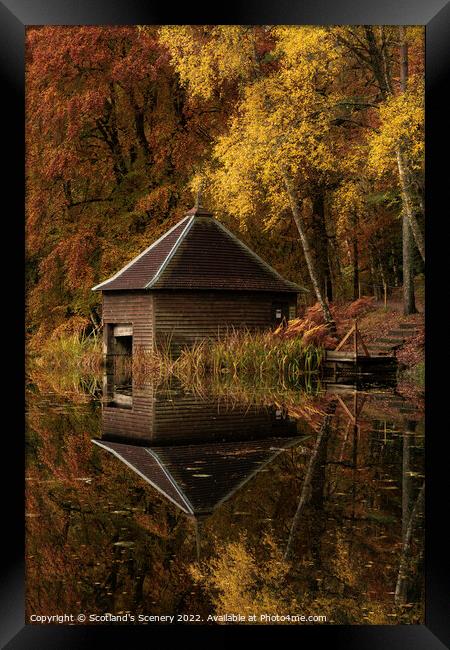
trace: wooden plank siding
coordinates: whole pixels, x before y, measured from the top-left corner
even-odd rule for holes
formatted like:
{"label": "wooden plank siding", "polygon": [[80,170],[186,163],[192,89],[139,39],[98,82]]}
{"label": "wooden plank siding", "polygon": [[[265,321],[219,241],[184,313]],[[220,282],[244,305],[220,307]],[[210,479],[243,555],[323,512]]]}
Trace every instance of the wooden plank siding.
{"label": "wooden plank siding", "polygon": [[185,444],[196,444],[207,441],[242,440],[265,438],[289,435],[297,435],[296,423],[283,418],[277,420],[274,408],[222,403],[213,398],[200,398],[190,393],[178,394],[172,399],[163,393],[156,393],[152,384],[144,386],[133,386],[131,409],[125,409],[105,403],[102,410],[102,437],[105,439],[137,444],[157,444],[162,445]]}
{"label": "wooden plank siding", "polygon": [[296,294],[256,292],[192,291],[155,291],[153,301],[156,345],[160,345],[170,341],[172,349],[176,349],[184,345],[190,345],[199,340],[206,338],[215,338],[233,329],[241,329],[260,330],[269,328],[275,324],[273,307],[274,303],[286,305],[285,313],[288,313],[288,306],[296,304]]}
{"label": "wooden plank siding", "polygon": [[178,397],[173,401],[162,398],[155,400],[154,411],[153,442],[160,444],[178,444],[182,442],[193,444],[204,441],[237,440],[246,440],[255,437],[261,438],[275,436],[281,429],[284,433],[287,426],[291,434],[297,430],[295,424],[277,421],[273,409],[237,404],[228,405],[211,398],[199,398],[193,395],[186,394]]}
{"label": "wooden plank siding", "polygon": [[153,343],[153,309],[152,305],[153,299],[152,293],[148,291],[117,291],[113,292],[103,292],[103,309],[102,318],[104,327],[110,324],[131,324],[133,328],[133,354],[139,348],[148,350],[152,349]]}
{"label": "wooden plank siding", "polygon": [[216,338],[234,329],[263,330],[277,325],[274,306],[282,306],[283,316],[287,318],[289,313],[289,306],[296,306],[296,293],[204,291],[193,290],[179,291],[119,291],[103,293],[103,324],[105,328],[105,346],[111,351],[113,347],[107,325],[131,324],[133,328],[133,353],[138,349],[151,350],[155,344],[161,346],[169,343],[174,352],[205,338]]}
{"label": "wooden plank siding", "polygon": [[104,385],[104,395],[105,403],[102,410],[102,426],[103,434],[111,435],[114,438],[121,438],[148,441],[153,440],[154,422],[154,389],[152,384],[144,385],[138,386],[133,386],[132,397],[132,404],[131,408],[120,408],[120,406],[112,406],[109,400],[110,393],[109,386]]}

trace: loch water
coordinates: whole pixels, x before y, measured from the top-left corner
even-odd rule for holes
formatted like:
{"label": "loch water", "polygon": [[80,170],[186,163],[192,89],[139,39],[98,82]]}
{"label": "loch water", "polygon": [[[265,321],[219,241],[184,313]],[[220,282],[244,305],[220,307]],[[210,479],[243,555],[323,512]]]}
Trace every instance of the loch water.
{"label": "loch water", "polygon": [[217,386],[183,386],[176,382],[163,385],[107,375],[75,388],[30,379],[27,392],[26,487],[26,617],[57,612],[74,616],[75,624],[128,623],[178,622],[193,624],[233,621],[226,616],[241,616],[242,623],[378,624],[423,623],[424,463],[424,416],[422,399],[403,396],[395,387],[326,384],[288,392],[277,387],[246,391]]}

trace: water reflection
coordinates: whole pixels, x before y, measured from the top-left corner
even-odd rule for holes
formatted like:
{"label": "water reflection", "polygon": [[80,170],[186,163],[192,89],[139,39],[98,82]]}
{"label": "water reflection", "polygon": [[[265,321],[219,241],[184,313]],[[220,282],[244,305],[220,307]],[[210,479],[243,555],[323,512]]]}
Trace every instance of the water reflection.
{"label": "water reflection", "polygon": [[302,437],[298,435],[296,420],[280,408],[220,402],[217,398],[201,396],[179,390],[158,389],[153,383],[130,385],[128,377],[119,379],[113,375],[107,375],[104,382],[104,405],[102,411],[102,439],[92,441],[114,455],[184,513],[194,518],[196,526],[196,541],[197,561],[200,557],[200,523],[283,452],[295,446],[298,453],[309,454],[308,447],[299,447]]}
{"label": "water reflection", "polygon": [[193,613],[206,621],[208,615],[226,612],[246,614],[299,612],[326,615],[328,623],[374,623],[421,622],[423,618],[423,412],[419,399],[406,399],[394,390],[328,385],[313,396],[275,392],[250,394],[169,387],[132,383],[130,377],[105,376],[101,399],[82,404],[35,392],[29,399],[29,456],[27,464],[27,612],[51,610],[158,614]]}
{"label": "water reflection", "polygon": [[260,440],[264,438],[293,437],[297,436],[297,421],[283,409],[272,405],[259,405],[239,402],[234,399],[224,400],[207,393],[200,394],[182,389],[179,385],[173,384],[169,387],[159,387],[152,383],[130,383],[130,378],[111,375],[106,375],[103,386],[104,403],[102,410],[102,440],[138,445],[159,446],[201,444],[232,441],[239,442],[246,440]]}

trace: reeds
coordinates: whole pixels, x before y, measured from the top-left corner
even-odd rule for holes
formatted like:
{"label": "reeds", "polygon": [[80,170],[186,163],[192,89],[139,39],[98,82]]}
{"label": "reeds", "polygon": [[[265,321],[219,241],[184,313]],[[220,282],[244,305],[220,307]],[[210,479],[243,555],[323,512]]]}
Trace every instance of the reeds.
{"label": "reeds", "polygon": [[103,354],[99,335],[95,333],[87,335],[73,333],[73,334],[51,337],[37,350],[28,351],[27,360],[27,375],[29,380],[38,386],[42,392],[49,392],[64,396],[69,396],[73,399],[85,400],[89,396],[97,395],[101,391],[103,371]]}
{"label": "reeds", "polygon": [[101,396],[103,373],[98,371],[94,372],[90,371],[84,372],[76,368],[69,369],[53,368],[32,360],[27,365],[27,378],[30,383],[38,388],[40,393],[49,393],[68,398],[72,401],[77,403],[90,401],[92,397],[96,397]]}
{"label": "reeds", "polygon": [[36,353],[28,355],[26,367],[28,380],[39,388],[40,392],[52,393],[78,401],[86,401],[89,397],[98,395],[102,388],[103,365],[102,352],[97,340],[92,337],[83,337],[73,334],[73,335],[49,339],[43,347]]}
{"label": "reeds", "polygon": [[95,332],[88,335],[74,333],[69,335],[54,337],[50,337],[40,349],[32,355],[39,366],[43,364],[48,367],[61,369],[74,370],[76,369],[85,372],[96,372],[102,368],[103,358],[100,336]]}
{"label": "reeds", "polygon": [[209,378],[224,381],[249,380],[252,384],[265,385],[294,386],[303,380],[305,373],[314,373],[320,368],[324,348],[307,343],[301,338],[284,339],[271,332],[254,332],[233,330],[217,340],[202,339],[190,346],[182,348],[176,357],[172,355],[170,344],[163,348],[159,348],[152,354],[133,355],[133,373],[135,377],[150,373],[159,379],[167,379],[171,374],[186,383],[197,383]]}
{"label": "reeds", "polygon": [[[169,339],[159,343],[153,352],[134,347],[133,356],[114,357],[114,370],[132,374],[135,381],[144,381],[150,377],[157,381],[166,381],[173,377],[180,379],[184,383],[198,383],[210,378],[224,382],[240,380],[257,386],[295,386],[304,381],[304,376],[319,371],[323,356],[323,346],[311,340],[311,330],[302,332],[302,336],[284,336],[277,332],[266,331],[258,332],[232,329],[216,340],[202,339],[189,346],[176,350]],[[82,336],[76,334],[49,340],[39,352],[37,363],[61,372],[96,373],[104,368],[104,360],[98,335]]]}

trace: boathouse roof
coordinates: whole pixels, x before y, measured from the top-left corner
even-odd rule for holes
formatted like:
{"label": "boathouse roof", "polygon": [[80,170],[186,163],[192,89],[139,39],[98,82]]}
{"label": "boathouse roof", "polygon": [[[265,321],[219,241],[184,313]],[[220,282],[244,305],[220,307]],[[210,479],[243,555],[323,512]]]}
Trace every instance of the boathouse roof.
{"label": "boathouse roof", "polygon": [[287,280],[249,248],[202,206],[197,205],[188,212],[185,217],[109,279],[97,285],[92,289],[105,291],[116,290],[171,289],[240,290],[286,292],[297,292],[306,290],[296,284]]}
{"label": "boathouse roof", "polygon": [[218,505],[224,502],[266,465],[272,461],[285,449],[299,444],[301,438],[275,438],[256,441],[200,444],[166,447],[146,447],[93,439],[94,443],[112,453],[185,513],[191,515],[204,515],[212,513]]}

